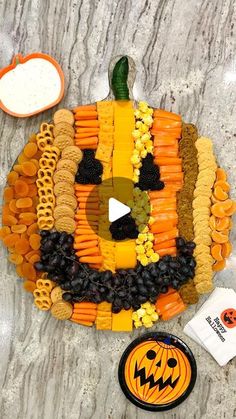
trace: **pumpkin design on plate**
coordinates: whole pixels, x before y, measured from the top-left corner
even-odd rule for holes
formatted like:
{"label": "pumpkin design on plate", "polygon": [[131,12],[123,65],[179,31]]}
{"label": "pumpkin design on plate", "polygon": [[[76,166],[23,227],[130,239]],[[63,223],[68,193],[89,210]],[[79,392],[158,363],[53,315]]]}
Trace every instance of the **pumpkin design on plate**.
{"label": "pumpkin design on plate", "polygon": [[119,368],[119,379],[122,388],[128,398],[140,407],[152,410],[164,410],[175,406],[183,401],[187,396],[193,387],[196,379],[196,367],[195,362],[190,350],[177,338],[163,333],[147,334],[135,340],[127,349],[122,357]]}
{"label": "pumpkin design on plate", "polygon": [[224,325],[228,328],[232,328],[236,327],[236,310],[233,308],[229,308],[225,310],[224,310],[222,314],[221,315],[221,319]]}
{"label": "pumpkin design on plate", "polygon": [[[16,265],[17,274],[24,279],[24,289],[33,293],[35,305],[40,309],[51,312],[54,317],[87,326],[96,325],[97,330],[131,331],[133,327],[151,327],[159,318],[165,321],[184,311],[189,305],[197,302],[200,295],[212,291],[214,272],[223,269],[232,249],[229,238],[232,227],[231,217],[236,207],[229,194],[230,188],[225,170],[217,166],[211,139],[198,136],[197,128],[193,125],[184,123],[180,115],[160,109],[154,109],[142,101],[137,103],[130,98],[129,59],[122,56],[115,65],[110,79],[115,100],[105,100],[92,104],[76,106],[72,109],[57,109],[51,121],[42,123],[38,132],[31,136],[7,177],[2,215],[1,239],[9,251],[9,260]],[[130,208],[130,212],[113,221],[109,221],[109,198],[114,198]]]}

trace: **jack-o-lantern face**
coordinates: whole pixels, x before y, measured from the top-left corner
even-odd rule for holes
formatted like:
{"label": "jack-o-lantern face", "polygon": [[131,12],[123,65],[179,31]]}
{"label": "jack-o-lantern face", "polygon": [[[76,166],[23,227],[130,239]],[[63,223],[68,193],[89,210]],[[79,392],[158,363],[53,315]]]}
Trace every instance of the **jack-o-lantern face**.
{"label": "jack-o-lantern face", "polygon": [[130,352],[125,363],[124,376],[127,387],[134,397],[143,404],[161,406],[171,404],[184,395],[190,384],[192,376],[192,368],[189,359],[179,345],[175,346],[162,340],[155,340],[151,339],[140,343]]}
{"label": "jack-o-lantern face", "polygon": [[236,327],[236,310],[234,308],[231,308],[224,310],[221,315],[221,319],[224,325],[228,328],[232,328]]}

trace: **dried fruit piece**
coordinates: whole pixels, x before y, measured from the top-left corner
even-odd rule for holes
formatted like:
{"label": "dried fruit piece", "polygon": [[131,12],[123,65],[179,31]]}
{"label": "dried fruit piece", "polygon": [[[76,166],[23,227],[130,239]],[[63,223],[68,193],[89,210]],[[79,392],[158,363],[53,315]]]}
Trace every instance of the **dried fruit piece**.
{"label": "dried fruit piece", "polygon": [[211,248],[211,254],[213,258],[217,261],[219,261],[223,260],[222,251],[222,246],[219,244],[214,243]]}
{"label": "dried fruit piece", "polygon": [[29,142],[24,148],[24,153],[26,157],[30,159],[37,153],[38,149],[37,145],[35,144],[37,143]]}
{"label": "dried fruit piece", "polygon": [[226,243],[228,240],[228,235],[222,234],[222,232],[219,232],[215,230],[213,230],[212,233],[212,240],[217,243]]}
{"label": "dried fruit piece", "polygon": [[20,212],[20,211],[16,206],[16,199],[12,199],[9,203],[9,208],[11,212],[15,214],[19,214]]}
{"label": "dried fruit piece", "polygon": [[223,261],[219,261],[214,264],[212,268],[214,272],[215,271],[219,271],[224,269],[226,264],[225,260],[221,260]]}
{"label": "dried fruit piece", "polygon": [[24,162],[28,161],[28,159],[23,152],[19,155],[18,160],[18,164],[22,165]]}
{"label": "dried fruit piece", "polygon": [[28,236],[30,236],[32,234],[37,233],[39,229],[38,228],[38,224],[36,223],[31,224],[28,228],[27,231]]}
{"label": "dried fruit piece", "polygon": [[22,269],[23,277],[34,282],[36,282],[37,277],[36,276],[36,272],[34,268],[30,263],[26,262],[25,261],[22,265]]}
{"label": "dried fruit piece", "polygon": [[19,215],[19,219],[20,219],[19,223],[24,224],[29,226],[30,225],[34,223],[37,219],[37,215],[35,213],[29,212],[24,212]]}
{"label": "dried fruit piece", "polygon": [[28,197],[33,197],[37,196],[37,186],[34,184],[29,184],[31,185],[27,185],[29,186]]}
{"label": "dried fruit piece", "polygon": [[16,271],[19,277],[22,278],[23,278],[23,274],[22,267],[23,264],[18,265],[16,267]]}
{"label": "dried fruit piece", "polygon": [[18,198],[19,197],[27,197],[28,195],[29,189],[28,184],[23,180],[20,179],[16,180],[14,187],[15,188],[15,192]]}
{"label": "dried fruit piece", "polygon": [[27,253],[28,252],[30,248],[29,241],[25,238],[19,238],[15,243],[15,249],[16,253],[23,255]]}
{"label": "dried fruit piece", "polygon": [[33,266],[34,264],[35,263],[40,261],[40,255],[38,254],[36,254],[32,256],[29,260],[29,261]]}
{"label": "dried fruit piece", "polygon": [[38,250],[40,248],[41,236],[38,234],[32,234],[29,239],[30,246],[31,246],[33,250]]}
{"label": "dried fruit piece", "polygon": [[17,199],[16,203],[16,207],[19,208],[28,208],[32,207],[33,203],[32,199],[28,197],[24,197],[26,198],[21,198]]}
{"label": "dried fruit piece", "polygon": [[14,247],[17,240],[21,239],[20,238],[19,234],[14,233],[10,233],[10,234],[4,237],[3,242],[6,247]]}
{"label": "dried fruit piece", "polygon": [[11,233],[11,229],[7,226],[3,226],[0,230],[0,239],[2,239]]}
{"label": "dried fruit piece", "polygon": [[9,187],[5,187],[4,189],[3,196],[5,202],[8,203],[14,198],[14,190],[10,185]]}
{"label": "dried fruit piece", "polygon": [[15,171],[11,171],[7,176],[7,181],[9,185],[14,185],[19,176],[19,174]]}
{"label": "dried fruit piece", "polygon": [[23,286],[26,291],[33,293],[36,288],[36,283],[30,280],[26,280],[25,282],[24,280]]}
{"label": "dried fruit piece", "polygon": [[18,265],[22,264],[23,260],[23,256],[17,253],[11,253],[13,254],[9,255],[8,260],[13,263],[13,264]]}
{"label": "dried fruit piece", "polygon": [[22,165],[18,164],[17,164],[13,166],[13,170],[19,174],[22,175],[23,173],[22,169]]}
{"label": "dried fruit piece", "polygon": [[229,241],[227,242],[222,244],[222,254],[223,258],[228,258],[230,255],[232,251],[232,245]]}
{"label": "dried fruit piece", "polygon": [[24,175],[29,176],[35,176],[35,175],[37,172],[37,168],[34,163],[33,163],[29,161],[22,163],[22,171]]}
{"label": "dried fruit piece", "polygon": [[20,224],[18,224],[11,227],[11,229],[12,233],[16,233],[21,234],[25,232],[26,232],[27,228],[26,225]]}
{"label": "dried fruit piece", "polygon": [[8,226],[12,226],[16,224],[17,224],[17,220],[14,216],[10,215],[3,215],[2,221],[3,223],[4,224]]}

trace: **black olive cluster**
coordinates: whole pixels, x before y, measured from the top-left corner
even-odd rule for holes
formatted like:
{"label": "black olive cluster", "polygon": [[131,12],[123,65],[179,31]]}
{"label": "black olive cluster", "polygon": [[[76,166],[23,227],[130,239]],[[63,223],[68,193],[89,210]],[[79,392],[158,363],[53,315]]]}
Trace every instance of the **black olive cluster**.
{"label": "black olive cluster", "polygon": [[164,184],[165,183],[160,180],[160,174],[159,167],[153,163],[153,155],[149,152],[146,157],[142,160],[142,165],[140,169],[139,181],[136,185],[136,188],[137,187],[143,191],[152,190],[161,190],[164,188]]}
{"label": "black olive cluster", "polygon": [[103,167],[101,163],[98,159],[95,158],[95,150],[85,149],[83,152],[83,157],[79,165],[77,173],[75,177],[75,181],[76,183],[85,184],[100,184],[102,181],[101,176],[103,172]]}
{"label": "black olive cluster", "polygon": [[145,267],[139,264],[135,269],[119,270],[114,274],[108,270],[104,272],[98,272],[79,262],[73,249],[73,237],[64,232],[61,233],[57,232],[41,231],[41,261],[35,263],[35,268],[39,271],[48,272],[50,278],[58,284],[66,292],[62,295],[64,300],[73,302],[88,301],[98,303],[105,301],[112,303],[112,309],[113,313],[118,313],[122,308],[127,309],[133,308],[135,310],[139,309],[142,303],[149,301],[155,303],[158,296],[168,291],[168,287],[170,286],[177,290],[182,285],[195,276],[195,269],[196,263],[193,256],[193,252],[195,245],[193,242],[187,242],[182,238],[177,238],[176,243],[178,252],[178,256],[164,256],[156,263],[152,263]]}
{"label": "black olive cluster", "polygon": [[123,240],[127,238],[134,239],[138,237],[139,232],[135,223],[135,220],[130,216],[132,215],[128,214],[124,216],[111,223],[109,229],[114,240]]}

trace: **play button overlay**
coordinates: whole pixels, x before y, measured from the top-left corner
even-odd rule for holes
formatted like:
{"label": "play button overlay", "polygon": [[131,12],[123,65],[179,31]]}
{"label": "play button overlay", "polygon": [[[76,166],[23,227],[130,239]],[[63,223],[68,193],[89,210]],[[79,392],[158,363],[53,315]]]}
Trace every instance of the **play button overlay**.
{"label": "play button overlay", "polygon": [[109,201],[109,214],[108,218],[111,223],[130,213],[131,210],[129,206],[126,205],[114,198],[110,198]]}
{"label": "play button overlay", "polygon": [[[77,196],[78,202],[78,207],[76,212],[77,230],[83,232],[80,234],[95,234],[101,239],[108,241],[117,241],[137,238],[139,232],[143,232],[142,228],[138,229],[130,207],[127,203],[133,200],[134,183],[130,179],[123,177],[113,177],[103,181],[102,183],[91,188],[91,185],[81,185],[81,203],[78,192]],[[139,214],[140,220],[139,221],[142,225],[144,229],[147,225],[149,220],[149,213],[146,206],[146,210]]]}

